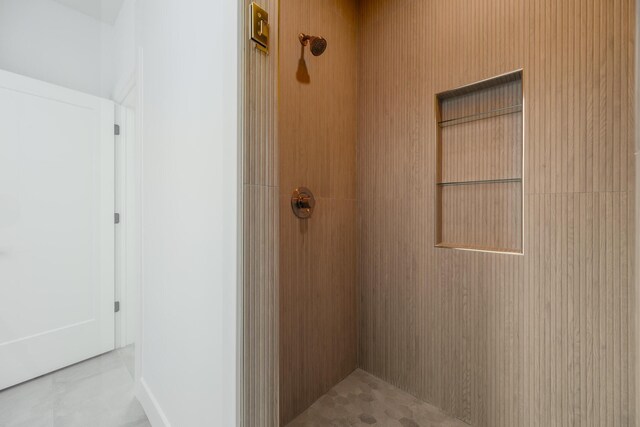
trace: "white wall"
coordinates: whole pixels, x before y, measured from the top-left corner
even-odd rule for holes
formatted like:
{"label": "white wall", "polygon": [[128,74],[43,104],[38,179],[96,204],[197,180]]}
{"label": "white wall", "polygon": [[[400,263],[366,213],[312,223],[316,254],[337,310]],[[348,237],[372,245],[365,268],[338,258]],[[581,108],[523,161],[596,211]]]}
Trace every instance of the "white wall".
{"label": "white wall", "polygon": [[84,92],[110,98],[124,90],[138,61],[138,46],[143,53],[142,79],[136,82],[139,88],[138,111],[143,138],[143,301],[139,397],[154,426],[234,426],[236,417],[236,332],[238,175],[237,66],[237,2],[222,0],[126,0],[115,24],[110,26],[50,0],[0,0],[0,68]]}
{"label": "white wall", "polygon": [[136,26],[138,42],[142,48],[143,66],[142,88],[143,154],[143,316],[141,383],[138,395],[154,426],[169,425],[178,427],[235,426],[236,376],[236,269],[238,172],[237,167],[237,2],[225,0],[138,0]]}
{"label": "white wall", "polygon": [[125,0],[122,6],[117,19],[113,27],[113,61],[112,65],[113,81],[113,91],[114,99],[118,102],[124,100],[117,98],[124,97],[134,77],[136,64],[136,43],[135,38],[136,0]]}
{"label": "white wall", "polygon": [[0,68],[20,74],[94,95],[110,98],[114,83],[112,63],[113,47],[113,27],[51,0],[0,0]]}

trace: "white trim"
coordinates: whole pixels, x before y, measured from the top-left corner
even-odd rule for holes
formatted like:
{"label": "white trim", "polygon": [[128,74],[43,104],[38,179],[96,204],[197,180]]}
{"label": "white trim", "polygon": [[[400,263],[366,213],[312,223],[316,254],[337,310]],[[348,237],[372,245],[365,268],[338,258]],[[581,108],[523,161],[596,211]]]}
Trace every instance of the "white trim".
{"label": "white trim", "polygon": [[143,159],[144,146],[143,127],[143,109],[144,105],[143,88],[143,49],[139,47],[136,53],[136,93],[137,97],[136,106],[136,140],[138,151],[137,165],[138,177],[138,189],[140,196],[139,209],[138,213],[140,220],[140,226],[138,230],[139,247],[138,260],[139,266],[138,307],[138,331],[136,339],[135,352],[135,372],[134,379],[137,389],[142,380],[143,372],[142,360],[144,348],[143,342],[144,340],[144,306],[143,302],[144,298],[144,271],[143,266],[144,242],[143,238],[144,222],[142,221],[144,208],[142,188],[143,189],[144,166]]}
{"label": "white trim", "polygon": [[114,104],[111,100],[50,83],[23,75],[0,69],[0,88],[11,91],[25,94],[55,102],[72,105],[76,107],[90,110],[94,108],[94,103],[99,102],[105,104],[105,109],[109,105]]}
{"label": "white trim", "polygon": [[126,329],[127,316],[123,313],[128,302],[125,299],[127,283],[126,270],[126,255],[127,251],[125,225],[122,219],[124,213],[126,215],[126,207],[125,203],[127,190],[124,147],[126,144],[126,125],[126,109],[117,103],[115,106],[115,124],[120,125],[120,135],[116,135],[114,139],[115,169],[114,173],[115,179],[115,190],[114,211],[120,214],[121,218],[120,223],[115,225],[114,229],[115,237],[115,271],[114,292],[115,300],[120,302],[120,310],[115,313],[115,348],[121,348],[127,346]]}
{"label": "white trim", "polygon": [[139,152],[135,124],[135,110],[126,106],[116,105],[116,122],[120,127],[120,135],[116,137],[115,151],[116,159],[116,188],[115,211],[120,214],[120,223],[115,227],[116,247],[116,283],[115,290],[116,300],[120,302],[120,310],[116,315],[116,348],[124,347],[135,343],[138,333],[137,327],[139,306],[138,308],[140,280],[140,261],[139,256],[140,246],[139,231],[141,226],[140,209],[141,197],[139,185],[140,176],[139,171]]}
{"label": "white trim", "polygon": [[139,382],[136,383],[136,389],[135,394],[143,408],[150,422],[153,427],[171,427],[171,425],[161,408],[155,396],[144,379],[145,378],[140,378]]}
{"label": "white trim", "polygon": [[123,104],[126,99],[134,88],[135,90],[137,73],[134,70],[130,75],[123,86],[117,88],[114,92],[113,100],[118,104]]}

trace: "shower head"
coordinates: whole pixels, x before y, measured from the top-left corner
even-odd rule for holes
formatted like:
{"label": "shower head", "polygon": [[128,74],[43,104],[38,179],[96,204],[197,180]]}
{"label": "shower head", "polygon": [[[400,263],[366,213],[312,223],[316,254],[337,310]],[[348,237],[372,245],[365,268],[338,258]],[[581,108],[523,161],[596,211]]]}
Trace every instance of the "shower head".
{"label": "shower head", "polygon": [[319,56],[323,54],[327,46],[327,42],[324,38],[320,37],[312,37],[310,40],[310,49],[311,53],[315,56]]}
{"label": "shower head", "polygon": [[311,53],[315,56],[319,56],[323,54],[327,46],[327,41],[322,37],[312,36],[302,33],[299,34],[299,39],[302,45],[305,46],[310,45],[310,49]]}

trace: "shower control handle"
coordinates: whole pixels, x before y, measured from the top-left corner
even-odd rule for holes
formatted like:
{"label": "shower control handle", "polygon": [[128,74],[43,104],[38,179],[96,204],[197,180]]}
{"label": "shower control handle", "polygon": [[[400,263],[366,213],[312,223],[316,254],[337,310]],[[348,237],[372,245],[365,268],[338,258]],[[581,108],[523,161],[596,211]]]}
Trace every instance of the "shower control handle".
{"label": "shower control handle", "polygon": [[299,218],[304,219],[310,218],[312,214],[315,207],[315,199],[312,192],[308,188],[304,187],[300,187],[295,189],[292,195],[291,200],[291,205],[293,213]]}
{"label": "shower control handle", "polygon": [[300,195],[297,200],[296,203],[298,208],[301,209],[310,209],[311,207],[311,197],[310,197],[306,195]]}

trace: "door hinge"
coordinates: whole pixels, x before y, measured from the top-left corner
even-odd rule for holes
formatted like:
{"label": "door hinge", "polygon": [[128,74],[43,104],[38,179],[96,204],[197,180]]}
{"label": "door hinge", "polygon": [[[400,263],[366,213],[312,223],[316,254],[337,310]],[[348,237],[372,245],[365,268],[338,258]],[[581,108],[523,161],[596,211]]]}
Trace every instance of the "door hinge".
{"label": "door hinge", "polygon": [[114,304],[114,312],[116,312],[116,313],[120,311],[120,303],[119,301],[115,301]]}
{"label": "door hinge", "polygon": [[114,133],[116,136],[120,135],[120,125],[116,124],[114,124]]}
{"label": "door hinge", "polygon": [[118,213],[114,213],[114,222],[115,224],[119,224],[120,222],[120,214]]}

